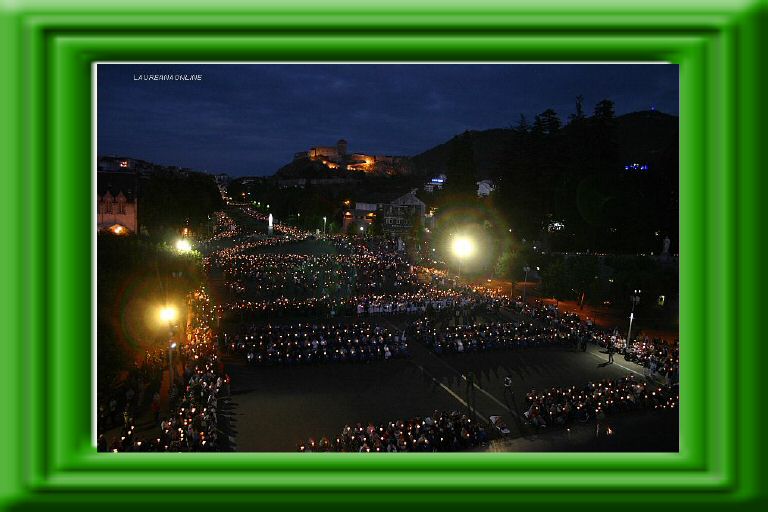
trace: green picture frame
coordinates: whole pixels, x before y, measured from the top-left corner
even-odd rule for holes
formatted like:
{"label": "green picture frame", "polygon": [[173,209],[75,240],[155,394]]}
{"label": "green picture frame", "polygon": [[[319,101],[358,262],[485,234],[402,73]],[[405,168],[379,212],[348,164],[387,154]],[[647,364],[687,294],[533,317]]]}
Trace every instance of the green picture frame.
{"label": "green picture frame", "polygon": [[[3,219],[10,220],[2,256],[6,287],[1,299],[5,330],[0,389],[6,389],[1,452],[0,505],[13,510],[69,506],[101,510],[134,509],[141,506],[270,506],[389,509],[406,503],[462,510],[474,504],[532,506],[540,510],[617,504],[630,511],[661,505],[716,509],[739,505],[745,511],[764,506],[765,443],[761,430],[760,362],[765,351],[757,334],[760,320],[758,291],[766,276],[760,265],[765,213],[765,178],[760,172],[766,138],[761,119],[767,113],[761,91],[768,88],[759,48],[766,48],[767,5],[761,1],[673,2],[629,0],[625,2],[460,2],[349,1],[232,3],[225,0],[206,7],[167,1],[77,2],[66,8],[32,2],[3,2],[0,14],[0,154],[5,182],[0,203]],[[670,62],[680,65],[680,330],[681,356],[680,453],[478,453],[397,455],[224,453],[218,454],[99,454],[92,445],[93,227],[92,69],[95,61],[424,62]]]}

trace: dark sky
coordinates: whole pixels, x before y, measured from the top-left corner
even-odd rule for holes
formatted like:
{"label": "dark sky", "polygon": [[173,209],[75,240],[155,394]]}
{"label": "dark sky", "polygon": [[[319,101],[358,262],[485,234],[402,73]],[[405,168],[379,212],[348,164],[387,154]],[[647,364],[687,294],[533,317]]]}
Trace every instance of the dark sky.
{"label": "dark sky", "polygon": [[[228,65],[203,64],[195,65],[103,65],[98,66],[98,154],[134,157],[158,163],[234,175],[269,175],[291,160],[294,153],[318,145],[333,145],[340,137],[349,141],[349,151],[373,154],[416,155],[464,131],[515,126],[522,112],[532,121],[534,115],[550,107],[556,110],[564,121],[574,110],[575,96],[583,94],[588,115],[597,101],[607,97],[615,101],[617,114],[652,109],[678,115],[678,65],[670,65],[344,65],[266,65],[262,64]],[[144,74],[202,74],[201,81],[137,81],[134,77]]]}

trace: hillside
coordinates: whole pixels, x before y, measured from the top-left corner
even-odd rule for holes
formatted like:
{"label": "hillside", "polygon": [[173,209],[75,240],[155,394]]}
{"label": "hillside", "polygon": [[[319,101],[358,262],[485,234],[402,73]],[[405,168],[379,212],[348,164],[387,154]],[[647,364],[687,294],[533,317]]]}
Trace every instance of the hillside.
{"label": "hillside", "polygon": [[[608,116],[584,118],[557,129],[539,122],[537,129],[523,130],[508,128],[466,132],[410,158],[409,171],[398,178],[419,189],[428,177],[445,172],[448,178],[445,191],[429,199],[438,201],[464,193],[474,197],[476,180],[491,178],[498,187],[488,200],[502,221],[520,239],[544,240],[551,251],[585,249],[615,252],[642,252],[660,249],[663,238],[669,236],[675,250],[679,237],[679,208],[678,117],[654,111],[642,111],[615,117]],[[331,171],[319,162],[298,160],[278,170],[277,178],[299,177],[312,178],[339,177],[339,171]],[[383,190],[394,188],[396,179],[382,175],[375,185]]]}
{"label": "hillside", "polygon": [[[665,151],[678,144],[678,117],[655,111],[643,111],[618,116],[615,120],[615,140],[618,156],[622,162],[637,162],[657,159]],[[525,143],[516,129],[488,129],[490,130],[464,132],[471,138],[474,152],[476,171],[479,178],[493,178],[504,172],[517,152],[515,146]],[[450,140],[412,157],[414,173],[428,175],[444,172],[454,144],[458,139],[458,135]],[[581,136],[574,125],[568,125],[554,135],[552,142],[559,148],[578,143]]]}
{"label": "hillside", "polygon": [[679,238],[678,117],[652,111],[630,113],[616,118],[586,118],[549,133],[545,131],[506,129],[467,132],[412,158],[416,176],[426,177],[445,172],[449,184],[462,182],[468,190],[477,179],[492,178],[498,187],[490,199],[519,238],[546,240],[551,250],[598,249],[614,252],[638,252],[659,250],[664,236],[669,236],[674,246]]}

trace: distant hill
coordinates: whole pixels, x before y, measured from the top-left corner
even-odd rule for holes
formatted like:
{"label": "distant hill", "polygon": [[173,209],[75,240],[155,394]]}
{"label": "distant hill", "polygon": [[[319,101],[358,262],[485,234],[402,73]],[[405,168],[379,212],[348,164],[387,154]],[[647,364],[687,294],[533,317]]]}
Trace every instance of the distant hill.
{"label": "distant hill", "polygon": [[620,155],[626,161],[658,160],[665,151],[678,145],[679,137],[679,117],[655,111],[642,111],[623,115],[616,118],[616,138]]}
{"label": "distant hill", "polygon": [[407,175],[411,174],[410,159],[406,157],[396,157],[387,161],[377,161],[372,169],[368,171],[336,169],[332,169],[318,160],[307,158],[299,158],[282,167],[275,172],[275,177],[282,179],[309,178],[309,179],[354,177],[358,178],[364,175],[389,176]]}
{"label": "distant hill", "polygon": [[[491,178],[496,182],[496,190],[487,198],[496,215],[520,239],[543,240],[551,251],[582,249],[633,253],[658,251],[665,236],[670,236],[673,252],[679,239],[679,117],[655,111],[641,111],[618,116],[588,117],[573,121],[558,129],[551,115],[543,123],[541,114],[536,129],[525,130],[502,128],[466,132],[410,158],[397,178],[380,173],[362,176],[359,186],[381,191],[393,189],[397,183],[420,189],[428,177],[445,172],[448,181],[443,191],[429,197],[437,202],[469,192],[473,196],[475,180]],[[319,162],[301,158],[281,168],[276,174],[276,178],[344,178],[344,171],[331,170]]]}
{"label": "distant hill", "polygon": [[[614,137],[617,147],[617,154],[622,161],[627,163],[654,160],[678,144],[679,117],[656,111],[640,111],[616,117]],[[510,160],[517,153],[516,146],[525,143],[516,129],[508,128],[496,128],[480,131],[469,131],[464,133],[472,139],[476,169],[478,178],[493,178],[504,172],[510,165]],[[458,134],[451,139],[411,157],[409,173],[420,175],[431,175],[444,172],[454,144],[462,134]],[[339,171],[330,169],[318,161],[307,159],[297,159],[280,168],[275,174],[278,178],[319,178],[339,175]],[[555,144],[568,146],[570,142],[579,144],[578,126],[568,124],[552,137]]]}
{"label": "distant hill", "polygon": [[585,118],[548,133],[541,130],[496,129],[466,132],[411,158],[415,179],[445,173],[449,184],[473,172],[475,177],[467,180],[490,178],[496,181],[497,187],[490,200],[520,238],[547,240],[550,250],[596,249],[611,252],[638,252],[660,250],[663,236],[669,236],[675,248],[679,235],[679,208],[678,117],[654,111],[642,111],[611,118]]}
{"label": "distant hill", "polygon": [[[672,145],[676,146],[678,142],[678,117],[656,111],[642,111],[615,117],[615,139],[619,158],[627,163],[652,160],[658,157]],[[472,139],[476,167],[478,178],[492,178],[497,176],[510,166],[509,158],[514,158],[516,145],[523,143],[516,129],[491,129],[482,131],[470,131],[465,133]],[[412,157],[414,173],[429,175],[445,172],[447,162],[459,135],[452,139]],[[568,144],[568,138],[578,139],[575,126],[567,125],[554,136],[555,142]]]}
{"label": "distant hill", "polygon": [[284,179],[299,178],[319,178],[328,177],[332,174],[337,175],[339,171],[332,171],[320,161],[305,158],[294,160],[288,164],[280,168],[274,175],[278,178]]}

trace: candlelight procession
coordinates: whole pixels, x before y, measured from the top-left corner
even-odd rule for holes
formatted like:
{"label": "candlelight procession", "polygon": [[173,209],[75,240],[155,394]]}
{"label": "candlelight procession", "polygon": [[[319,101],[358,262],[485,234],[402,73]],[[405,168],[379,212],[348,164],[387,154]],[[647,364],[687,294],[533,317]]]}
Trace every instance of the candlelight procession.
{"label": "candlelight procession", "polygon": [[[158,313],[172,329],[168,346],[148,351],[117,390],[99,399],[99,451],[354,451],[365,452],[503,450],[508,438],[539,438],[545,430],[565,432],[591,425],[598,433],[574,446],[600,447],[602,438],[615,433],[622,416],[661,414],[664,422],[678,406],[679,351],[676,340],[637,336],[629,342],[618,333],[536,298],[504,293],[481,282],[417,263],[392,237],[325,236],[275,223],[270,235],[265,216],[256,219],[264,225],[251,232],[220,211],[207,238],[189,237],[178,253],[195,252],[206,284],[188,293],[181,309],[160,309]],[[607,364],[614,351],[622,355],[619,362]]]}

